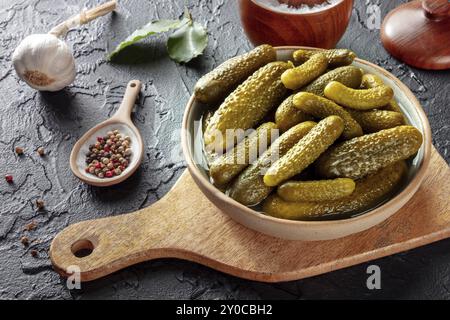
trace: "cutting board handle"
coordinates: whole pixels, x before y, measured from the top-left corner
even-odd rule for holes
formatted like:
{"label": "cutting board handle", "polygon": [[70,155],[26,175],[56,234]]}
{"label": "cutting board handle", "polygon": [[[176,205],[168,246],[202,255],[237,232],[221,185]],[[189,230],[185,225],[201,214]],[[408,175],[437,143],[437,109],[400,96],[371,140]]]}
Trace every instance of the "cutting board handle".
{"label": "cutting board handle", "polygon": [[177,230],[182,223],[172,217],[182,210],[189,215],[191,210],[194,215],[196,209],[185,204],[181,195],[185,195],[188,181],[188,175],[186,171],[167,195],[150,207],[132,213],[105,218],[80,222],[72,225],[63,230],[54,238],[49,251],[50,257],[56,271],[62,275],[67,277],[75,271],[79,273],[81,281],[87,281],[99,278],[118,270],[140,262],[165,257],[185,257],[186,251],[183,247],[184,240],[181,233]]}

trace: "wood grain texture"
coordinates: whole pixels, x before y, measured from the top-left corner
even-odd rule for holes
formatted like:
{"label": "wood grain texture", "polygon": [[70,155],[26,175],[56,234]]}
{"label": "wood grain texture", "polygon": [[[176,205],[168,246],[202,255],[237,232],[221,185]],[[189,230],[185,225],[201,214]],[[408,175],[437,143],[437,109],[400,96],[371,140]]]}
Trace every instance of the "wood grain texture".
{"label": "wood grain texture", "polygon": [[[437,152],[433,149],[431,165],[424,183],[415,196],[396,214],[381,224],[366,231],[337,240],[313,242],[291,241],[273,238],[248,229],[236,223],[211,204],[196,186],[186,170],[173,189],[161,200],[148,208],[129,214],[82,222],[68,227],[56,236],[50,248],[50,257],[55,268],[62,276],[67,276],[67,267],[75,265],[80,268],[82,281],[94,280],[139,262],[166,257],[172,257],[190,260],[239,277],[266,282],[277,282],[304,278],[328,272],[403,251],[450,237],[450,168]],[[94,249],[88,257],[78,258],[71,251],[92,245]]]}
{"label": "wood grain texture", "polygon": [[295,14],[275,12],[257,4],[252,0],[240,0],[240,13],[243,26],[248,37],[255,46],[265,43],[275,46],[291,45],[308,46],[322,48],[334,48],[343,35],[348,25],[351,16],[353,4],[353,0],[345,0],[327,9],[308,14]]}
{"label": "wood grain texture", "polygon": [[425,1],[415,1],[409,2],[398,7],[389,13],[386,17],[382,26],[381,35],[383,44],[388,51],[395,57],[414,67],[433,70],[450,69],[450,3],[446,0],[427,0]]}

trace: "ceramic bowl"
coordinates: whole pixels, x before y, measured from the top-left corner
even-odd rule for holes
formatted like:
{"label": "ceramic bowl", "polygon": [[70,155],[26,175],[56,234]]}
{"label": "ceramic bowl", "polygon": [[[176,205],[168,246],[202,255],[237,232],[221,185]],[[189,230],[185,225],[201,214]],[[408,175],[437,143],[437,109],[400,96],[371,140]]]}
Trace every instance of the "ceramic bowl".
{"label": "ceramic bowl", "polygon": [[[197,184],[207,198],[226,214],[236,221],[247,227],[271,236],[293,240],[315,241],[335,239],[366,230],[386,220],[407,203],[418,189],[423,180],[430,161],[431,147],[431,132],[428,120],[419,102],[407,86],[389,72],[365,60],[356,59],[354,65],[381,77],[383,81],[394,89],[396,99],[409,122],[422,133],[424,141],[416,156],[410,162],[409,171],[402,187],[388,200],[360,215],[340,220],[318,221],[293,221],[270,217],[237,202],[216,188],[210,181],[202,147],[201,128],[198,124],[205,111],[205,106],[201,104],[193,97],[189,101],[184,114],[182,135],[182,147],[189,171]],[[300,49],[314,49],[306,47],[276,47],[278,60],[287,60],[291,58],[293,51]]]}
{"label": "ceramic bowl", "polygon": [[349,23],[353,6],[353,0],[342,0],[332,4],[325,8],[314,11],[300,13],[280,11],[263,4],[257,0],[239,0],[240,15],[243,27],[246,34],[252,43],[256,46],[265,43],[275,46],[290,45],[308,46],[322,48],[334,48],[345,32]]}

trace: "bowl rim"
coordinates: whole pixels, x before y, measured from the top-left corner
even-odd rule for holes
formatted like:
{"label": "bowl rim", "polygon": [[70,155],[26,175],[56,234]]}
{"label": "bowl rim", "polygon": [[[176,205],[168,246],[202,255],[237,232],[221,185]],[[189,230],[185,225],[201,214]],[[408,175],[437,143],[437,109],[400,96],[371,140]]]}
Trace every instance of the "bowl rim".
{"label": "bowl rim", "polygon": [[256,2],[258,1],[256,0],[242,0],[245,1],[250,1],[255,5],[265,10],[272,12],[276,14],[286,15],[293,16],[310,16],[319,15],[327,12],[346,2],[347,1],[351,1],[352,3],[352,8],[354,0],[341,0],[341,1],[329,6],[316,11],[308,12],[287,12],[274,10],[274,9],[264,4]]}
{"label": "bowl rim", "polygon": [[[394,82],[408,98],[412,103],[418,114],[424,130],[424,138],[423,136],[424,149],[423,158],[420,164],[418,171],[406,187],[394,197],[372,210],[360,215],[353,217],[335,220],[309,221],[283,219],[265,215],[238,202],[219,190],[208,180],[202,175],[199,169],[193,160],[188,147],[189,134],[187,130],[189,117],[195,101],[194,95],[192,94],[187,104],[183,117],[181,135],[181,142],[183,152],[190,174],[194,176],[194,181],[201,184],[200,189],[205,188],[211,195],[228,204],[232,208],[240,210],[259,219],[272,223],[281,225],[302,226],[333,226],[347,224],[351,222],[358,222],[380,214],[384,211],[393,208],[398,212],[397,204],[405,197],[415,192],[423,181],[431,158],[432,137],[431,132],[431,128],[427,117],[419,101],[411,91],[402,81],[386,70],[375,64],[357,57],[355,61],[375,69]],[[301,49],[310,50],[322,50],[317,48],[302,46],[279,46],[274,47],[276,51],[287,50],[297,50]]]}

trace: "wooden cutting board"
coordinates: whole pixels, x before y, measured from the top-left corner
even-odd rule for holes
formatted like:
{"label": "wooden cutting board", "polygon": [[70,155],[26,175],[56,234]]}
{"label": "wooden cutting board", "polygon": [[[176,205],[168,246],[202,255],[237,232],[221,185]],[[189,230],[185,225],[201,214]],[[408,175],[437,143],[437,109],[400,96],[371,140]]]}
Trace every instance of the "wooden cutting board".
{"label": "wooden cutting board", "polygon": [[[210,203],[197,187],[188,172],[184,172],[172,190],[162,199],[148,208],[132,213],[96,220],[82,222],[68,227],[55,237],[50,249],[50,255],[55,268],[61,275],[66,276],[70,266],[77,266],[81,272],[81,281],[94,280],[131,265],[152,259],[172,257],[193,261],[238,277],[265,282],[276,282],[300,279],[328,272],[400,252],[450,237],[450,168],[433,147],[431,163],[425,180],[418,192],[399,212],[381,224],[366,231],[337,240],[314,242],[291,241],[274,238],[248,229],[236,223]],[[86,257],[76,257],[74,253],[85,255],[91,251]]]}

